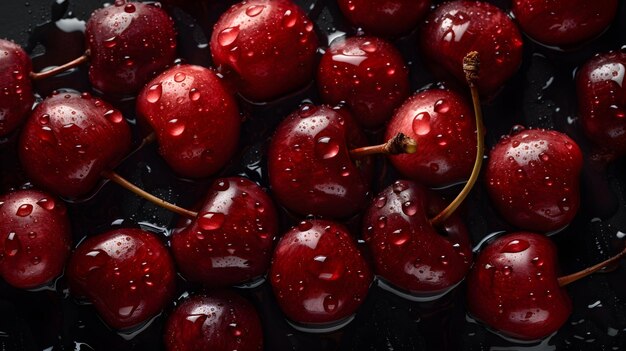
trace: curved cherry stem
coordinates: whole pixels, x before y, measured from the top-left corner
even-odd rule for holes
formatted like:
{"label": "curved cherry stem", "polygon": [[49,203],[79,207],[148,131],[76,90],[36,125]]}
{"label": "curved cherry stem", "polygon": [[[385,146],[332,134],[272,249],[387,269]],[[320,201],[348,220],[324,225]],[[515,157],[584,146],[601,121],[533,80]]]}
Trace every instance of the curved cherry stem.
{"label": "curved cherry stem", "polygon": [[476,82],[479,76],[479,70],[480,62],[478,52],[472,51],[466,55],[463,61],[463,69],[465,73],[467,83],[471,91],[476,123],[476,136],[477,140],[476,159],[470,177],[461,191],[457,196],[446,208],[429,221],[435,227],[440,227],[457,209],[469,194],[477,180],[481,170],[484,154],[484,133],[482,113],[479,94],[477,89]]}
{"label": "curved cherry stem", "polygon": [[101,175],[106,178],[128,190],[137,195],[157,205],[173,212],[180,215],[193,219],[197,217],[199,213],[192,211],[188,210],[166,201],[151,194],[131,183],[127,180],[122,177],[114,171],[104,171]]}
{"label": "curved cherry stem", "polygon": [[626,247],[621,252],[614,256],[604,261],[580,271],[572,274],[560,277],[557,279],[559,286],[563,287],[582,278],[586,277],[598,271],[599,270],[614,264],[624,257],[626,256]]}
{"label": "curved cherry stem", "polygon": [[43,72],[31,72],[29,77],[33,80],[39,80],[48,78],[76,67],[80,65],[89,61],[90,59],[90,51],[87,49],[83,55],[71,61],[64,64]]}
{"label": "curved cherry stem", "polygon": [[416,141],[413,138],[409,137],[402,133],[398,133],[386,142],[380,145],[360,147],[349,151],[351,157],[362,157],[377,154],[387,154],[391,155],[416,153],[417,147]]}

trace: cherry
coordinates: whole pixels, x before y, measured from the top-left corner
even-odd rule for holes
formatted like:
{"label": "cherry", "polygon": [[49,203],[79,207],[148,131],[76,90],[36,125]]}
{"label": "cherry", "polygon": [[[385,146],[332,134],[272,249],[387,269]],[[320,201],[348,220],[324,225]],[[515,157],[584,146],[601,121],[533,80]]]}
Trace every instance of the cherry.
{"label": "cherry", "polygon": [[177,173],[189,177],[204,177],[217,172],[232,156],[237,148],[241,123],[238,108],[235,100],[218,77],[210,70],[204,67],[188,65],[178,65],[167,70],[146,85],[137,98],[137,113],[149,123],[154,130],[160,146],[160,153]]}
{"label": "cherry", "polygon": [[213,183],[195,220],[185,222],[185,227],[175,230],[171,238],[171,247],[178,267],[183,276],[192,281],[201,283],[206,286],[227,286],[248,282],[265,274],[269,267],[273,243],[278,231],[277,214],[271,199],[260,187],[251,181],[240,177],[218,179]]}
{"label": "cherry", "polygon": [[542,232],[550,232],[560,229],[569,224],[576,214],[580,204],[579,181],[582,165],[582,154],[577,144],[565,134],[553,130],[533,129],[526,130],[521,126],[514,129],[515,134],[503,137],[491,150],[485,173],[489,195],[498,210],[507,221],[520,228]]}
{"label": "cherry", "polygon": [[404,176],[423,184],[433,187],[440,187],[464,181],[470,176],[476,156],[476,125],[472,109],[461,95],[451,90],[443,89],[429,89],[417,93],[409,99],[397,110],[387,126],[385,136],[389,137],[400,132],[415,139],[418,146],[419,152],[412,154],[391,155],[389,158],[394,167]]}
{"label": "cherry", "polygon": [[7,135],[19,126],[31,110],[34,100],[31,83],[28,77],[32,67],[30,59],[27,53],[18,45],[7,40],[0,39],[0,93],[0,133],[0,137]]}
{"label": "cherry", "polygon": [[71,240],[70,225],[65,206],[58,200],[46,193],[36,190],[18,190],[0,197],[0,232],[4,237],[0,242],[0,277],[13,286],[24,289],[36,288],[50,282],[62,273],[67,259],[69,257]]}
{"label": "cherry", "polygon": [[395,36],[404,34],[416,27],[418,23],[426,14],[429,10],[431,0],[337,0],[338,4],[341,11],[352,24],[363,29],[366,33],[387,36]]}
{"label": "cherry", "polygon": [[578,97],[580,120],[585,133],[593,142],[618,156],[626,154],[626,85],[624,85],[624,77],[626,73],[626,52],[608,52],[596,56],[583,65],[577,74],[576,80]]}
{"label": "cherry", "polygon": [[442,223],[440,233],[428,220],[443,209],[445,205],[441,198],[414,182],[401,180],[389,186],[377,195],[365,212],[363,222],[363,236],[374,258],[375,272],[382,280],[408,293],[410,298],[418,300],[430,300],[436,298],[449,291],[464,278],[470,267],[472,260],[472,254],[467,229],[458,215],[454,215]]}
{"label": "cherry", "polygon": [[255,101],[265,101],[274,99],[304,86],[313,79],[316,62],[316,53],[318,42],[314,29],[314,24],[298,6],[290,0],[249,0],[234,5],[222,15],[214,27],[210,42],[211,51],[217,70],[234,82],[240,92],[245,98]]}
{"label": "cherry", "polygon": [[230,291],[217,291],[190,297],[177,306],[168,319],[165,329],[164,336],[165,346],[168,351],[195,351],[199,350],[228,351],[235,350],[242,351],[263,350],[263,330],[257,312],[252,304],[238,295]]}
{"label": "cherry", "polygon": [[113,95],[126,95],[136,93],[151,79],[174,61],[176,54],[176,33],[173,21],[164,10],[154,4],[146,4],[138,2],[128,2],[124,0],[116,0],[113,5],[94,11],[86,25],[86,38],[91,62],[89,72],[90,80],[94,88],[106,94]]}
{"label": "cherry", "polygon": [[347,217],[354,214],[365,206],[372,179],[372,165],[369,158],[360,158],[354,161],[350,158],[349,150],[367,143],[366,138],[348,112],[324,106],[315,106],[306,104],[282,121],[275,131],[268,152],[268,167],[269,179],[273,195],[278,202],[290,210],[302,215],[310,214],[336,218]]}
{"label": "cherry", "polygon": [[130,129],[122,114],[107,103],[86,93],[82,94],[70,92],[56,92],[37,106],[25,124],[20,140],[19,153],[21,163],[30,179],[39,186],[65,197],[80,197],[94,189],[101,178],[102,172],[113,168],[126,154],[130,147],[131,140]]}
{"label": "cherry", "polygon": [[618,0],[593,1],[579,0],[572,1],[536,0],[517,0],[512,2],[512,12],[524,33],[534,40],[542,44],[567,49],[584,43],[598,36],[609,27],[617,12]]}
{"label": "cherry", "polygon": [[366,296],[372,280],[372,275],[369,267],[357,248],[354,240],[346,228],[337,223],[324,220],[306,220],[284,234],[278,244],[274,253],[270,274],[270,281],[280,307],[288,318],[302,327],[319,327],[325,324],[347,322],[361,304]]}
{"label": "cherry", "polygon": [[353,37],[344,39],[335,40],[323,56],[318,69],[317,80],[319,90],[325,103],[336,105],[344,101],[359,123],[367,128],[374,128],[383,125],[391,116],[394,110],[408,97],[410,87],[408,75],[408,70],[400,53],[392,44],[376,37]]}
{"label": "cherry", "polygon": [[103,320],[114,329],[127,329],[138,325],[157,315],[172,298],[175,291],[175,280],[176,276],[174,264],[166,247],[154,234],[138,229],[117,229],[88,238],[79,245],[70,259],[67,273],[71,293],[77,297],[85,297],[92,302]]}
{"label": "cherry", "polygon": [[435,74],[443,78],[454,77],[458,80],[463,81],[465,76],[462,67],[462,60],[469,51],[478,51],[482,61],[480,77],[477,82],[480,93],[486,95],[494,95],[517,70],[521,63],[523,42],[520,34],[516,26],[506,14],[496,6],[483,2],[462,0],[441,4],[428,17],[422,29],[420,37],[420,46],[427,62],[429,63]]}

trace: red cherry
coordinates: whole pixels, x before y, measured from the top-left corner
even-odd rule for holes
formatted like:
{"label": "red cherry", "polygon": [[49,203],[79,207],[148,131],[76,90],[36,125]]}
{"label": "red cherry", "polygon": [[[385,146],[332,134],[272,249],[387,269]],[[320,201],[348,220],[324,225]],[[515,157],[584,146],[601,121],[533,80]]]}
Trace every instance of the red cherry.
{"label": "red cherry", "polygon": [[394,167],[404,176],[432,187],[441,187],[467,180],[471,173],[476,155],[476,124],[472,108],[462,96],[450,90],[436,89],[430,89],[415,94],[399,108],[387,126],[385,136],[388,138],[400,132],[416,140],[418,152],[411,154],[390,155],[389,158]]}
{"label": "red cherry", "polygon": [[626,154],[626,87],[624,80],[626,72],[626,52],[610,52],[596,56],[583,65],[577,74],[577,88],[580,119],[586,135],[596,144],[604,147],[618,156]]}
{"label": "red cherry", "polygon": [[210,43],[213,59],[220,72],[225,74],[227,78],[233,79],[241,94],[248,99],[256,101],[265,101],[277,98],[302,87],[312,80],[316,62],[317,38],[313,30],[315,25],[298,6],[290,0],[253,0],[237,3],[222,15],[214,27]]}
{"label": "red cherry", "polygon": [[618,0],[591,1],[585,0],[559,0],[517,0],[512,2],[512,12],[524,33],[534,40],[545,45],[566,48],[582,44],[598,36],[609,27],[617,12]]}
{"label": "red cherry", "polygon": [[555,332],[565,323],[572,311],[572,305],[565,289],[558,285],[558,261],[556,248],[549,238],[542,235],[524,232],[518,232],[499,237],[480,252],[475,264],[468,277],[468,310],[474,317],[506,336],[522,340],[538,340],[546,337]]}
{"label": "red cherry", "polygon": [[279,305],[289,319],[301,325],[318,325],[344,321],[352,316],[365,298],[372,280],[371,271],[346,228],[337,223],[323,220],[307,220],[285,233],[279,242],[274,253],[270,274],[270,280]]}
{"label": "red cherry", "polygon": [[443,223],[442,235],[432,225],[429,220],[445,207],[445,203],[437,196],[416,183],[409,181],[397,181],[385,189],[374,199],[364,215],[363,236],[371,251],[375,264],[375,273],[386,282],[412,295],[407,297],[417,300],[432,300],[451,290],[464,278],[470,267],[472,260],[472,253],[467,230],[458,215],[454,215]]}
{"label": "red cherry", "polygon": [[71,241],[70,224],[63,203],[46,193],[35,190],[19,190],[0,197],[0,232],[3,236],[0,240],[0,277],[13,286],[26,289],[42,286],[58,276],[62,273],[69,254]]}
{"label": "red cherry", "polygon": [[176,33],[173,20],[169,17],[165,11],[153,4],[146,4],[138,2],[127,2],[123,0],[116,0],[113,5],[94,11],[86,25],[86,32],[87,46],[90,51],[91,62],[89,72],[90,80],[94,88],[106,94],[118,95],[133,94],[143,87],[147,82],[173,62],[176,56]]}
{"label": "red cherry", "polygon": [[172,298],[175,291],[175,271],[173,262],[166,247],[154,234],[138,229],[118,229],[88,238],[79,245],[72,256],[68,265],[68,280],[72,293],[78,297],[85,297],[92,302],[102,319],[111,327],[117,329],[124,329],[136,326],[159,313]]}
{"label": "red cherry", "polygon": [[374,37],[354,37],[335,41],[323,56],[318,69],[317,77],[319,90],[325,103],[336,105],[343,102],[350,108],[358,122],[365,127],[374,128],[382,125],[390,118],[396,108],[408,97],[410,87],[409,83],[408,70],[400,53],[392,44]]}
{"label": "red cherry", "polygon": [[338,5],[342,12],[346,17],[354,26],[361,27],[366,33],[387,36],[394,36],[406,33],[416,27],[420,20],[425,16],[429,9],[431,2],[430,0],[338,0]]}
{"label": "red cherry", "polygon": [[27,53],[18,45],[7,40],[0,39],[0,137],[7,135],[20,125],[27,115],[31,110],[34,100],[29,74],[32,69],[31,61]]}
{"label": "red cherry", "polygon": [[271,199],[258,185],[244,178],[235,177],[215,180],[196,219],[185,227],[174,232],[171,239],[171,245],[178,268],[185,277],[192,281],[201,283],[207,286],[227,286],[244,283],[264,275],[269,267],[273,243],[278,231],[277,214]]}
{"label": "red cherry", "polygon": [[481,57],[480,68],[480,76],[477,82],[480,93],[490,95],[497,92],[502,86],[517,70],[521,63],[522,55],[522,39],[517,27],[507,15],[496,6],[483,2],[462,0],[442,4],[429,15],[421,32],[421,47],[426,59],[433,68],[435,74],[445,78],[453,76],[461,82],[465,81],[462,62],[468,52],[477,51]]}
{"label": "red cherry", "polygon": [[556,131],[537,129],[522,130],[511,136],[504,136],[491,151],[485,173],[489,195],[499,211],[508,222],[520,228],[543,232],[548,232],[560,229],[570,223],[576,214],[580,204],[579,183],[580,173],[582,169],[582,154],[577,144],[566,135]]}
{"label": "red cherry", "polygon": [[203,177],[213,174],[226,164],[237,148],[241,123],[238,108],[235,100],[225,87],[222,81],[210,70],[204,67],[188,65],[179,65],[165,71],[146,85],[137,98],[137,114],[148,122],[155,131],[160,147],[160,153],[177,173],[189,177]]}
{"label": "red cherry", "polygon": [[67,92],[50,96],[37,106],[24,126],[20,141],[19,154],[21,163],[31,180],[39,186],[62,196],[71,197],[78,197],[86,194],[93,189],[100,180],[102,171],[112,169],[125,156],[130,147],[131,139],[129,126],[121,113],[102,100],[92,97],[88,94],[80,94]]}
{"label": "red cherry", "polygon": [[170,351],[195,351],[199,350],[226,351],[236,350],[243,351],[263,350],[263,332],[257,312],[251,303],[231,291],[218,291],[191,297],[180,304],[170,316],[166,324],[164,338],[166,349]]}
{"label": "red cherry", "polygon": [[350,158],[349,150],[367,144],[367,139],[348,113],[323,106],[304,105],[281,122],[272,139],[268,153],[268,165],[269,179],[274,197],[283,205],[289,209],[302,215],[310,214],[337,218],[351,216],[364,207],[371,183],[372,166],[369,158],[359,159],[357,163]]}

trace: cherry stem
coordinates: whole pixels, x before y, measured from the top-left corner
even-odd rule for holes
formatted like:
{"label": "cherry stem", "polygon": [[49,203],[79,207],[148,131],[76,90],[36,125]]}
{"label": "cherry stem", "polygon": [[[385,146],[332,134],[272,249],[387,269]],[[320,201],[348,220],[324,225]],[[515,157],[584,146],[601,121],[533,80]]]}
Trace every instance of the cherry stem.
{"label": "cherry stem", "polygon": [[596,272],[601,269],[605,268],[617,262],[621,259],[626,256],[626,248],[621,251],[621,252],[614,256],[604,261],[580,271],[572,274],[560,277],[557,280],[560,287],[563,287],[582,278],[586,277]]}
{"label": "cherry stem", "polygon": [[407,136],[402,133],[398,133],[386,142],[380,145],[360,147],[355,149],[350,150],[350,156],[355,157],[362,157],[377,154],[387,154],[391,155],[416,153],[417,148],[416,141],[412,138]]}
{"label": "cherry stem", "polygon": [[470,89],[471,93],[475,116],[476,124],[476,136],[477,140],[476,159],[470,177],[461,191],[453,201],[442,211],[436,216],[430,220],[431,224],[435,227],[440,227],[456,210],[466,198],[469,194],[477,180],[479,176],[482,165],[484,154],[484,135],[483,120],[479,94],[476,84],[479,76],[479,72],[480,60],[478,52],[472,51],[466,55],[463,61],[463,68],[466,78],[467,83]]}
{"label": "cherry stem", "polygon": [[151,194],[131,183],[127,180],[122,177],[114,171],[105,171],[101,173],[103,177],[108,179],[117,184],[152,203],[171,211],[177,214],[193,219],[197,217],[199,213],[192,211],[188,210],[166,201]]}
{"label": "cherry stem", "polygon": [[39,80],[48,78],[76,67],[80,65],[89,61],[90,57],[90,51],[87,49],[83,55],[71,61],[64,64],[42,72],[31,72],[29,77],[33,80]]}

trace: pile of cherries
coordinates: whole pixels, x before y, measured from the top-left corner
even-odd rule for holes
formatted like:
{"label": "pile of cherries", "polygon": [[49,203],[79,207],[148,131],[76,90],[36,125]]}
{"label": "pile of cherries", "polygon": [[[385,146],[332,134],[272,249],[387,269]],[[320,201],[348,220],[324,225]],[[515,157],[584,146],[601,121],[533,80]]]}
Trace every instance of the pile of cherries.
{"label": "pile of cherries", "polygon": [[[95,12],[68,30],[69,1],[53,1],[53,21],[36,28],[27,49],[38,43],[46,49],[28,53],[9,39],[0,42],[0,349],[15,350],[437,350],[482,349],[487,346],[542,349],[590,346],[618,347],[626,345],[626,285],[620,260],[626,253],[626,164],[626,8],[616,0],[591,1],[517,0],[512,1],[346,0],[307,1],[279,0],[169,0],[162,3],[118,0],[106,5],[93,0]],[[83,55],[64,64],[48,57],[72,42]]]}

